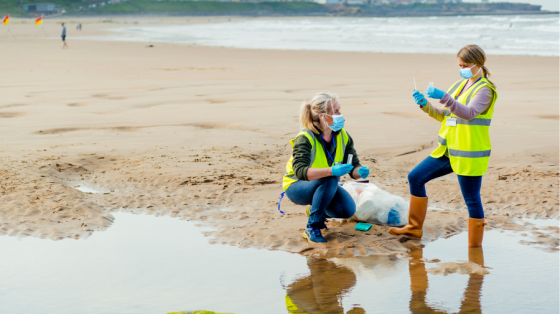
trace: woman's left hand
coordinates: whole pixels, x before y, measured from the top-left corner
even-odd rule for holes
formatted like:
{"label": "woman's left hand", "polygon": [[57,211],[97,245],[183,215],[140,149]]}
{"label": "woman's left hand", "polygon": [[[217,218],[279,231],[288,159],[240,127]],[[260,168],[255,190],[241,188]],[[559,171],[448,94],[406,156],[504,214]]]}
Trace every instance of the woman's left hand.
{"label": "woman's left hand", "polygon": [[368,177],[370,171],[368,167],[363,166],[362,167],[358,169],[358,173],[360,177],[364,179]]}
{"label": "woman's left hand", "polygon": [[428,86],[425,92],[428,97],[435,99],[441,99],[445,96],[445,92],[432,86]]}

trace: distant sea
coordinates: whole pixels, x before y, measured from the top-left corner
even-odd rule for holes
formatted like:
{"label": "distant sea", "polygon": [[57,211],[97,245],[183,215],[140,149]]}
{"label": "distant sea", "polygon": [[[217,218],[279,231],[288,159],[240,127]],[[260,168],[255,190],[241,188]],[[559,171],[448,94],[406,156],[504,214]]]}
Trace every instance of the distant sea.
{"label": "distant sea", "polygon": [[162,42],[256,49],[315,50],[378,52],[397,53],[447,53],[454,54],[462,47],[468,44],[478,44],[490,54],[559,56],[559,15],[490,15],[482,16],[409,17],[373,18],[324,18],[248,19],[244,21],[211,23],[176,26],[138,26],[114,29],[115,34],[104,39],[149,42]]}

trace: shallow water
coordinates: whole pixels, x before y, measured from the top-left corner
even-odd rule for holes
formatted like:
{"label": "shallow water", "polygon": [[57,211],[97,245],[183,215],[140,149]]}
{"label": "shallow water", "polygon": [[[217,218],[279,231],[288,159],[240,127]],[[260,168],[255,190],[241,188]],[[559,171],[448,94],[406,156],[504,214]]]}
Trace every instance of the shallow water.
{"label": "shallow water", "polygon": [[97,194],[102,193],[107,193],[105,192],[92,187],[77,185],[79,186],[74,186],[73,188],[82,192],[87,193]]}
{"label": "shallow water", "polygon": [[558,220],[552,219],[542,220],[544,219],[539,219],[523,218],[522,221],[527,222],[534,225],[538,227],[560,227],[560,223]]}
{"label": "shallow water", "polygon": [[559,15],[550,15],[509,15],[429,17],[355,18],[304,18],[282,19],[249,19],[240,21],[186,25],[160,26],[146,26],[140,25],[115,29],[115,34],[102,37],[84,37],[79,39],[151,42],[163,42],[255,49],[357,51],[399,53],[444,53],[455,54],[461,48],[469,44],[478,44],[489,54],[537,55],[550,56],[559,56]]}
{"label": "shallow water", "polygon": [[[425,248],[410,252],[411,259],[382,255],[343,259],[318,259],[277,251],[256,250],[209,244],[199,228],[191,222],[165,217],[115,213],[115,222],[107,231],[94,233],[89,239],[56,241],[28,238],[0,237],[2,279],[0,283],[0,313],[165,313],[173,311],[202,309],[238,313],[288,313],[287,305],[309,313],[365,313],[399,313],[461,312],[478,313],[557,313],[559,309],[558,254],[519,244],[518,233],[491,231],[485,234],[484,250],[468,251],[466,233],[425,244]],[[425,270],[438,265],[422,262],[421,257],[447,262],[470,260],[491,268],[488,275],[469,274],[431,275]]]}

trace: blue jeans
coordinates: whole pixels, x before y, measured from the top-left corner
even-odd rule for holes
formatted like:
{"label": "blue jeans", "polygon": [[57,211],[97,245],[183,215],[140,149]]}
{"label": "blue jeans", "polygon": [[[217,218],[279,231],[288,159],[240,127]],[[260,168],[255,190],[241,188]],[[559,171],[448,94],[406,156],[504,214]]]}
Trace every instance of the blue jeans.
{"label": "blue jeans", "polygon": [[338,178],[333,176],[323,178],[310,181],[297,181],[291,184],[286,191],[287,197],[294,203],[298,205],[311,205],[310,214],[307,226],[309,228],[325,228],[324,221],[324,216],[331,218],[349,218],[353,216],[356,210],[356,204],[348,192],[338,185]]}
{"label": "blue jeans", "polygon": [[[411,195],[418,197],[427,197],[426,193],[425,184],[434,179],[448,174],[453,172],[449,158],[445,156],[436,159],[429,156],[411,170],[408,176],[410,191]],[[480,196],[482,176],[466,176],[458,175],[458,179],[463,196],[468,209],[470,218],[480,219],[484,218],[484,213]]]}

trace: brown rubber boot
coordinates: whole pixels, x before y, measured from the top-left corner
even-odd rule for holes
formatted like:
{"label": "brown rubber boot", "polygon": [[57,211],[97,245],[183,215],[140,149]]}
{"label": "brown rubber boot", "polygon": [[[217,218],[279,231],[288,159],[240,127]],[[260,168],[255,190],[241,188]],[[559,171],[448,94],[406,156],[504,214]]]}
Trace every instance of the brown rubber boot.
{"label": "brown rubber boot", "polygon": [[411,195],[409,211],[408,219],[408,223],[405,227],[401,228],[390,228],[389,232],[394,235],[404,235],[420,239],[422,238],[422,229],[426,214],[427,210],[428,202],[428,197],[416,197]]}
{"label": "brown rubber boot", "polygon": [[484,220],[485,219],[481,219],[469,218],[468,235],[468,243],[469,247],[481,247],[483,239],[484,229],[484,227],[486,224]]}

